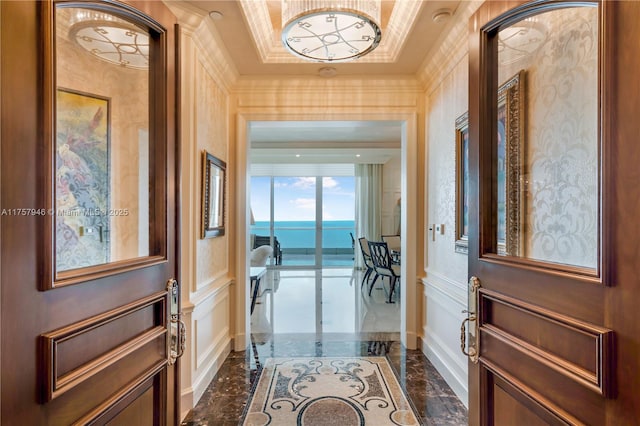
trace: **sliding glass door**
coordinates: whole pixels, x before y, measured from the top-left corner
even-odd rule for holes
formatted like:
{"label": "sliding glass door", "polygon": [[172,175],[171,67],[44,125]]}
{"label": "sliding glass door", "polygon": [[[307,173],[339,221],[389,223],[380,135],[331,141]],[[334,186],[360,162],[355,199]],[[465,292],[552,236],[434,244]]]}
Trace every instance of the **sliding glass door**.
{"label": "sliding glass door", "polygon": [[332,266],[353,266],[354,204],[354,180],[353,176],[331,177],[314,176],[310,177],[271,177],[257,176],[251,178],[251,195],[252,221],[251,234],[253,247],[265,244],[273,245],[275,254],[272,264],[280,267],[301,268]]}
{"label": "sliding glass door", "polygon": [[322,237],[321,245],[322,249],[322,266],[353,266],[355,239],[355,180],[353,176],[328,177],[324,176],[322,180]]}
{"label": "sliding glass door", "polygon": [[316,177],[273,177],[273,202],[274,202],[273,225],[274,234],[280,242],[283,253],[282,266],[313,266],[317,264],[316,254],[317,220],[317,206],[322,205],[316,201]]}

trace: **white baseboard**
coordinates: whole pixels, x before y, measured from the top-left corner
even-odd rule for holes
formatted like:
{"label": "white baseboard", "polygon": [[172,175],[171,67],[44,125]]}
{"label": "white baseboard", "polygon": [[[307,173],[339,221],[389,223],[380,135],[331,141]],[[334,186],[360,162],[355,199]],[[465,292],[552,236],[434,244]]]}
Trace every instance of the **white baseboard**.
{"label": "white baseboard", "polygon": [[425,285],[424,292],[426,310],[430,304],[434,310],[432,316],[437,312],[437,317],[424,318],[421,342],[422,351],[431,362],[465,406],[468,406],[468,391],[467,358],[460,353],[454,351],[452,340],[453,333],[459,334],[458,327],[450,322],[462,321],[463,317],[462,310],[466,308],[466,303],[463,283],[457,283],[444,276],[432,272],[423,281]]}
{"label": "white baseboard", "polygon": [[437,343],[437,339],[433,339],[432,335],[431,338],[427,337],[421,339],[421,343],[422,351],[458,397],[464,405],[468,408],[468,379],[465,372],[461,370],[455,359],[450,355],[448,350]]}
{"label": "white baseboard", "polygon": [[[187,388],[183,392],[182,398],[184,399],[185,395],[189,393],[189,389],[192,396],[190,400],[191,404],[190,409],[194,407],[202,396],[215,375],[231,351],[231,339],[228,339],[226,343],[222,346],[206,365],[203,366],[202,370],[203,372],[194,380],[192,388]],[[187,407],[183,405],[182,410],[184,411]]]}

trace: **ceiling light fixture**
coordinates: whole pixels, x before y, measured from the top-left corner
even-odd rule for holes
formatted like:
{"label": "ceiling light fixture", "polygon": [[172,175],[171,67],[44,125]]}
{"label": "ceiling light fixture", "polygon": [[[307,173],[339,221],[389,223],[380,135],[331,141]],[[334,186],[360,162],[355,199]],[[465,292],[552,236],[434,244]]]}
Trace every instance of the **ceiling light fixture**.
{"label": "ceiling light fixture", "polygon": [[148,69],[149,63],[149,34],[143,29],[129,22],[109,14],[87,9],[78,9],[77,13],[72,17],[69,30],[70,39],[99,59],[125,67],[137,69]]}
{"label": "ceiling light fixture", "polygon": [[368,54],[377,47],[381,40],[380,19],[380,0],[282,0],[282,41],[285,47],[294,55],[307,60],[319,62],[345,62],[353,60]]}
{"label": "ceiling light fixture", "polygon": [[500,64],[505,65],[509,65],[534,54],[546,41],[548,34],[548,30],[543,22],[538,21],[537,17],[531,17],[500,30],[498,34],[498,51]]}
{"label": "ceiling light fixture", "polygon": [[452,10],[444,8],[446,9],[439,9],[434,12],[432,16],[432,20],[436,23],[440,23],[445,21],[451,17],[451,11]]}
{"label": "ceiling light fixture", "polygon": [[209,16],[211,20],[217,21],[222,20],[224,16],[222,12],[215,10],[213,10],[209,12]]}
{"label": "ceiling light fixture", "polygon": [[318,70],[318,75],[322,77],[329,78],[331,78],[337,75],[337,71],[336,68],[332,67],[323,67]]}

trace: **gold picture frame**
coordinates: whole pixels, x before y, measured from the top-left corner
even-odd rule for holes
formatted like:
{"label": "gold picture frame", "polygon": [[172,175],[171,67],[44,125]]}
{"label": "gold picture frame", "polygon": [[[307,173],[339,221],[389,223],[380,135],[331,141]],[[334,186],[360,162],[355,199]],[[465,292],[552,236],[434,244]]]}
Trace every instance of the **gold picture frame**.
{"label": "gold picture frame", "polygon": [[522,256],[522,245],[523,219],[522,215],[524,211],[522,181],[524,162],[524,155],[526,151],[524,133],[525,126],[524,122],[525,114],[524,108],[525,78],[525,71],[521,70],[500,86],[498,93],[498,110],[497,169],[498,203],[497,210],[498,236],[498,254],[516,256]]}
{"label": "gold picture frame", "polygon": [[464,254],[468,253],[468,230],[469,222],[468,217],[469,207],[468,203],[469,195],[468,187],[469,183],[469,143],[468,120],[468,112],[464,113],[455,120],[456,144],[456,203],[455,226],[455,251]]}
{"label": "gold picture frame", "polygon": [[[523,256],[523,248],[521,243],[523,236],[523,217],[524,207],[522,178],[523,174],[525,146],[524,129],[524,97],[525,71],[521,70],[498,88],[498,127],[496,154],[497,161],[495,178],[498,196],[496,209],[498,226],[497,245],[497,254],[519,256]],[[468,111],[455,120],[456,142],[456,177],[455,252],[468,254],[468,239],[469,153]]]}
{"label": "gold picture frame", "polygon": [[225,195],[226,173],[226,163],[207,152],[203,150],[202,157],[202,204],[201,239],[224,235],[225,231],[225,225],[224,221],[225,215]]}

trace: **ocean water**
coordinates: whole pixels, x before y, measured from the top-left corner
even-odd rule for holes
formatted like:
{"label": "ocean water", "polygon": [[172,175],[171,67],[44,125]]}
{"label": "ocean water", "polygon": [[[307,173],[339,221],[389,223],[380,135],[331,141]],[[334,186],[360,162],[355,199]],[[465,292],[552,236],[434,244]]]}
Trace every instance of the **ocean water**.
{"label": "ocean water", "polygon": [[[274,223],[274,234],[280,243],[282,249],[291,248],[310,248],[315,247],[315,221],[280,221]],[[338,248],[350,249],[352,246],[351,233],[355,236],[355,221],[322,221],[322,234],[323,248],[327,249]],[[251,233],[258,235],[269,236],[269,222],[265,222],[257,221],[251,228]]]}

